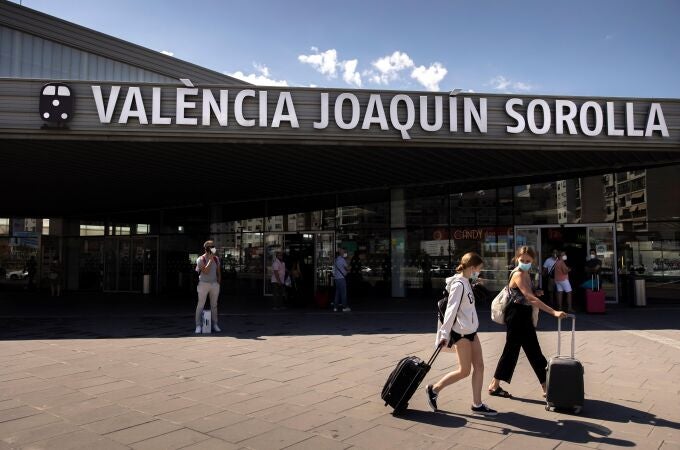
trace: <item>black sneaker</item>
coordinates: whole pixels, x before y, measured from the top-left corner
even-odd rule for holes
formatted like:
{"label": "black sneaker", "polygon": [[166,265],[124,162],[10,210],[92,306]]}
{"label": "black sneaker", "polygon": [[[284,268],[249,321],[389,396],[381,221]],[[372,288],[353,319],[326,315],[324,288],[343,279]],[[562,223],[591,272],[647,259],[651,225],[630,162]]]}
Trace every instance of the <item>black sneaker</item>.
{"label": "black sneaker", "polygon": [[498,414],[497,411],[490,408],[486,405],[482,403],[482,405],[478,407],[472,406],[471,405],[471,410],[476,414],[487,416],[495,416]]}
{"label": "black sneaker", "polygon": [[432,410],[436,412],[437,410],[437,400],[438,394],[433,391],[433,386],[431,385],[427,385],[426,388],[428,403]]}

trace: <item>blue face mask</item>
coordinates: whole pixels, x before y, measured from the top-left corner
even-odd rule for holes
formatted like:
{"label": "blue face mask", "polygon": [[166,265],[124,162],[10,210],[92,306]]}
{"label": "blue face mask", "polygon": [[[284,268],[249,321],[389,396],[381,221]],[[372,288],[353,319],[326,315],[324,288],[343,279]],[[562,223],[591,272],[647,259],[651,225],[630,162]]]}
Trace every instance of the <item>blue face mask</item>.
{"label": "blue face mask", "polygon": [[518,265],[518,268],[523,271],[529,271],[531,268],[531,263],[521,263],[521,261]]}
{"label": "blue face mask", "polygon": [[473,272],[470,277],[471,282],[472,281],[476,281],[478,278],[480,274],[480,272]]}

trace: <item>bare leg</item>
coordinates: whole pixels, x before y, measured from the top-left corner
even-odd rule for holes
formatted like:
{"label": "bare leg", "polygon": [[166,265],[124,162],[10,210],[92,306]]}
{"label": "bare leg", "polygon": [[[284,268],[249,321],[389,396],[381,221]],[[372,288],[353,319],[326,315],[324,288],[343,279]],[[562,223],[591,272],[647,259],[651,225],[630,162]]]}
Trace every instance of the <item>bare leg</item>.
{"label": "bare leg", "polygon": [[483,384],[484,366],[481,343],[477,335],[471,345],[471,361],[473,369],[472,376],[472,380],[473,401],[474,405],[479,405],[482,403],[481,396],[481,392]]}
{"label": "bare leg", "polygon": [[449,373],[442,378],[439,382],[433,385],[433,392],[438,393],[444,388],[470,375],[472,362],[472,344],[469,340],[462,338],[455,344],[458,357],[459,369]]}

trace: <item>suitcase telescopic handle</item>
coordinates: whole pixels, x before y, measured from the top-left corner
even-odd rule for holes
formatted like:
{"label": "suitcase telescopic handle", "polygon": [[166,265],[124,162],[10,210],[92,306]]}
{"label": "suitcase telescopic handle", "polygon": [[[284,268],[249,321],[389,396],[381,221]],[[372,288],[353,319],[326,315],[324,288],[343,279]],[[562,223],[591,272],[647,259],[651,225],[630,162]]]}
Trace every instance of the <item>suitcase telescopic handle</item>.
{"label": "suitcase telescopic handle", "polygon": [[427,363],[428,366],[432,366],[432,365],[442,349],[444,345],[438,345],[437,349],[434,352],[430,358]]}
{"label": "suitcase telescopic handle", "polygon": [[[574,358],[575,346],[575,322],[576,318],[574,314],[567,314],[567,318],[571,318],[572,320],[571,346],[571,358]],[[561,317],[558,321],[558,337],[557,356],[561,356],[561,324],[562,320]]]}

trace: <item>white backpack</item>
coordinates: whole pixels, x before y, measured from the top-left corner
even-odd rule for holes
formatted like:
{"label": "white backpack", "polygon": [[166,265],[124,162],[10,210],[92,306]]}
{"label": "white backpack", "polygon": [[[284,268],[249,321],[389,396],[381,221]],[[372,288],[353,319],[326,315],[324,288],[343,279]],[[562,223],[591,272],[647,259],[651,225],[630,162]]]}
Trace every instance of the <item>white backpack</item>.
{"label": "white backpack", "polygon": [[491,319],[495,322],[504,326],[505,322],[504,314],[508,304],[509,304],[510,298],[509,282],[512,277],[514,270],[513,270],[510,275],[508,283],[497,295],[493,300],[491,304]]}

